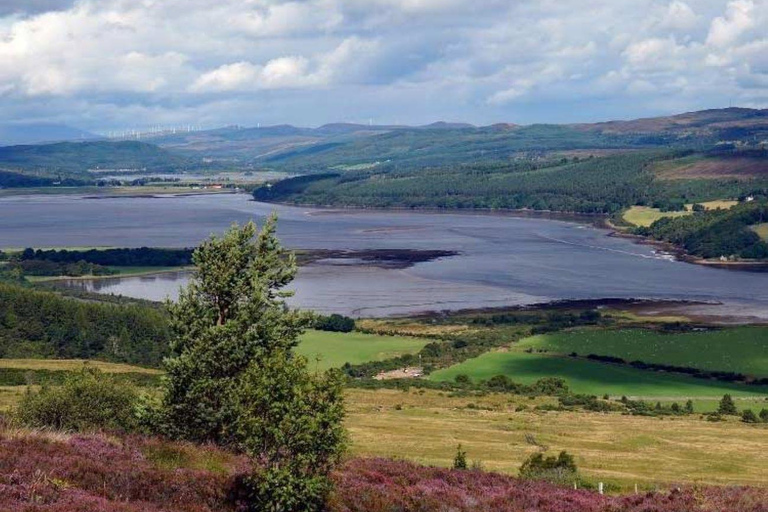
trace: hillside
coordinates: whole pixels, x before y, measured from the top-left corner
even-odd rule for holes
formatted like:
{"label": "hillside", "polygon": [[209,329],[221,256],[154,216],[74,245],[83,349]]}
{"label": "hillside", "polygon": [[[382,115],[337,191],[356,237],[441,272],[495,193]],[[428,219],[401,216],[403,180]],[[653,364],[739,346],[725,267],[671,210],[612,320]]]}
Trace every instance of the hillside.
{"label": "hillside", "polygon": [[135,141],[93,141],[91,142],[64,142],[52,144],[27,145],[0,147],[0,169],[35,173],[45,175],[70,174],[83,176],[90,170],[139,169],[147,169],[153,171],[167,171],[176,170],[189,165],[189,161],[185,158],[151,144]]}

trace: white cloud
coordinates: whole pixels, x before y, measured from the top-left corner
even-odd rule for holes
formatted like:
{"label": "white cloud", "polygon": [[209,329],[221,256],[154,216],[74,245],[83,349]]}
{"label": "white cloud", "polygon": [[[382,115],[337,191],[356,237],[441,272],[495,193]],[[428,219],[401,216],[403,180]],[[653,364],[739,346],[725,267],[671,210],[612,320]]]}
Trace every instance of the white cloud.
{"label": "white cloud", "polygon": [[735,0],[728,3],[727,11],[724,16],[718,17],[712,21],[709,33],[707,39],[707,44],[713,45],[719,47],[727,46],[733,43],[746,31],[753,27],[755,23],[753,16],[755,5],[752,0]]}
{"label": "white cloud", "polygon": [[35,1],[28,9],[0,10],[0,110],[17,119],[46,116],[92,128],[139,119],[147,123],[204,120],[213,124],[265,122],[317,123],[359,116],[389,122],[425,122],[438,118],[517,121],[564,120],[604,114],[587,106],[604,105],[611,117],[628,117],[649,108],[681,109],[720,106],[727,97],[755,105],[765,100],[768,36],[761,29],[768,26],[768,0],[483,0],[236,0],[98,0]]}

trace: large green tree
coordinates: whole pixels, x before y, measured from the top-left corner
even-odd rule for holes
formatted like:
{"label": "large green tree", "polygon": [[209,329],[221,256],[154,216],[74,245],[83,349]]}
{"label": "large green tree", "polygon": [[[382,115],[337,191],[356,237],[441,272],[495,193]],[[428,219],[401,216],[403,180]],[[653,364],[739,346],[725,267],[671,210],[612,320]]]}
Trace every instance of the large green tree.
{"label": "large green tree", "polygon": [[211,237],[195,251],[193,258],[197,270],[176,303],[169,304],[172,332],[171,355],[165,362],[167,377],[160,418],[162,428],[173,437],[200,442],[212,442],[243,451],[254,459],[254,474],[246,480],[245,496],[256,510],[312,510],[320,508],[328,488],[328,473],[341,455],[344,443],[343,421],[342,378],[338,370],[316,375],[309,371],[305,359],[296,355],[293,350],[310,316],[287,307],[284,299],[291,295],[285,288],[297,274],[294,255],[282,248],[276,236],[276,217],[271,216],[257,234],[256,225],[234,226],[222,237]]}

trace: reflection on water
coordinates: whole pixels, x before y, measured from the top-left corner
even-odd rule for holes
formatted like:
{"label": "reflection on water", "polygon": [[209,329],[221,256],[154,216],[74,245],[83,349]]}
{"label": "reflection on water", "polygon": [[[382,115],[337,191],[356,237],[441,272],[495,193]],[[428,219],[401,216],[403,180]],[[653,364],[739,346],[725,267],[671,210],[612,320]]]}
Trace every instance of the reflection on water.
{"label": "reflection on water", "polygon": [[[521,294],[490,286],[454,283],[422,278],[411,274],[406,270],[383,269],[378,267],[328,261],[315,263],[301,268],[296,279],[289,288],[297,293],[288,300],[291,305],[328,314],[333,313],[367,317],[397,315],[419,312],[526,304],[548,300],[548,298]],[[156,301],[177,299],[179,288],[189,283],[190,271],[161,273],[156,275],[115,278],[62,280],[62,285],[90,292],[119,295]]]}

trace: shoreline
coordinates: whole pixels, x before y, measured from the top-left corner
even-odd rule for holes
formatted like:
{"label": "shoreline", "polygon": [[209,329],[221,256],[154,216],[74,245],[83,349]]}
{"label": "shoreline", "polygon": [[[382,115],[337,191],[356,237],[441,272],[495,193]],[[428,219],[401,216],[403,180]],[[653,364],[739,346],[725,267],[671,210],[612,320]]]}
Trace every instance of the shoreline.
{"label": "shoreline", "polygon": [[711,260],[691,255],[685,252],[683,248],[670,243],[628,233],[619,226],[611,222],[611,215],[594,213],[566,212],[550,210],[470,208],[460,208],[456,209],[425,207],[384,207],[340,206],[259,201],[251,198],[254,202],[292,207],[305,207],[320,210],[316,215],[328,214],[338,212],[406,212],[445,214],[456,214],[502,216],[521,218],[529,218],[560,221],[591,225],[596,228],[608,231],[607,236],[613,236],[632,240],[635,244],[652,246],[672,256],[675,261],[726,270],[757,273],[768,272],[768,261],[725,261]]}

